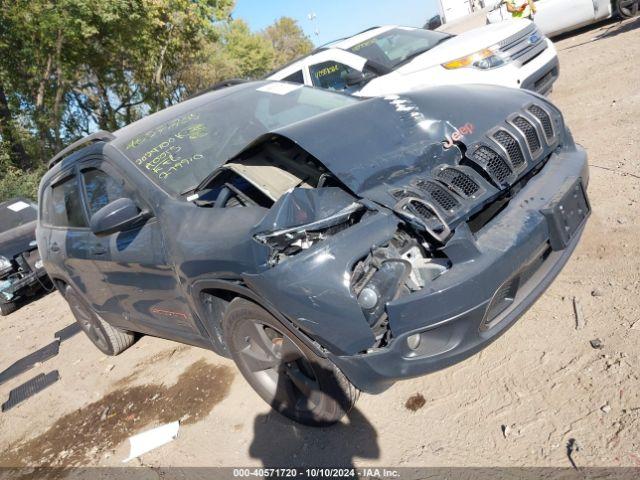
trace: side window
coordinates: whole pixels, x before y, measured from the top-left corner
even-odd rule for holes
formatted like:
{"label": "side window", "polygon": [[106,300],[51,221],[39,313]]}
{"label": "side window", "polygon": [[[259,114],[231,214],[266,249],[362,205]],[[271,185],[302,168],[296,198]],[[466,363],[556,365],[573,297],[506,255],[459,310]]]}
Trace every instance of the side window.
{"label": "side window", "polygon": [[284,81],[292,82],[293,83],[304,84],[304,79],[302,70],[300,70],[282,79]]}
{"label": "side window", "polygon": [[122,182],[110,176],[101,170],[94,168],[82,171],[87,201],[87,205],[91,216],[105,206],[113,201],[127,196],[124,189]]}
{"label": "side window", "polygon": [[347,86],[346,79],[348,74],[355,71],[355,70],[341,63],[330,61],[310,66],[310,72],[313,84],[318,87],[334,90],[344,90]]}
{"label": "side window", "polygon": [[[77,181],[76,176],[70,176],[62,182],[55,185],[51,188],[50,200],[46,217],[49,223],[55,226],[70,227],[87,227],[87,223],[85,217]],[[45,198],[50,196],[45,193]]]}

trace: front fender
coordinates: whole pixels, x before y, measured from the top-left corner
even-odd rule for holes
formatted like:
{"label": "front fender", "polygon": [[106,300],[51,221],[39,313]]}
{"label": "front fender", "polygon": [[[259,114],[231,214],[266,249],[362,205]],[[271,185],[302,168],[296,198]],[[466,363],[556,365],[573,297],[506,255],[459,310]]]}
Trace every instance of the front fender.
{"label": "front fender", "polygon": [[354,295],[350,289],[351,270],[356,261],[367,255],[372,248],[383,244],[390,240],[397,229],[399,220],[391,214],[379,213],[362,219],[359,223],[284,261],[260,274],[244,274],[243,278],[247,285],[269,301],[295,324],[326,348],[337,354],[354,354],[366,350],[374,344],[375,338]]}

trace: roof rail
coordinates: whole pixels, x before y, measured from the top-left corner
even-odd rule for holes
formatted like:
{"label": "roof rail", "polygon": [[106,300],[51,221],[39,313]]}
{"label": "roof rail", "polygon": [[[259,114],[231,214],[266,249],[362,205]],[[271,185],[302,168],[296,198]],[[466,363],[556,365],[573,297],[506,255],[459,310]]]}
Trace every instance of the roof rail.
{"label": "roof rail", "polygon": [[113,140],[115,137],[111,132],[100,130],[69,145],[53,157],[48,164],[48,169],[50,169],[75,150],[85,146],[90,143],[101,141],[106,142]]}

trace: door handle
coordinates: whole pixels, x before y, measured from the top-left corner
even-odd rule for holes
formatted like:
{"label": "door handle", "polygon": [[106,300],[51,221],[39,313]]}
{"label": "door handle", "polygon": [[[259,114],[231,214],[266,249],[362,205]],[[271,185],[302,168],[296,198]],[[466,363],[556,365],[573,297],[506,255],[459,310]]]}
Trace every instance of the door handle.
{"label": "door handle", "polygon": [[96,255],[103,255],[107,253],[107,252],[106,248],[102,245],[101,244],[97,244],[92,246],[90,250],[91,254]]}
{"label": "door handle", "polygon": [[60,248],[56,242],[53,243],[49,245],[51,246],[49,247],[52,252],[59,252],[60,250]]}

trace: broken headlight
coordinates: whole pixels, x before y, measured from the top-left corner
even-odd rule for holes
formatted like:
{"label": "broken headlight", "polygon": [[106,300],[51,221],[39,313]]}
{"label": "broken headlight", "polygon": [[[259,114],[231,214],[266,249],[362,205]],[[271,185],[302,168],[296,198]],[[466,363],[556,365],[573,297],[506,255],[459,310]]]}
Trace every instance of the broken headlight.
{"label": "broken headlight", "polygon": [[10,260],[3,256],[0,256],[0,276],[10,272],[13,268]]}
{"label": "broken headlight", "polygon": [[343,230],[356,223],[364,209],[362,205],[356,202],[327,217],[306,224],[270,232],[255,234],[254,238],[259,242],[270,247],[272,251],[270,262],[273,265],[278,263],[285,257],[297,254],[309,248],[318,242]]}
{"label": "broken headlight", "polygon": [[374,259],[367,273],[352,287],[369,325],[375,329],[383,324],[386,317],[385,307],[388,302],[395,299],[400,289],[405,282],[407,276],[411,268],[410,264],[404,260],[394,259],[385,259],[378,262]]}

